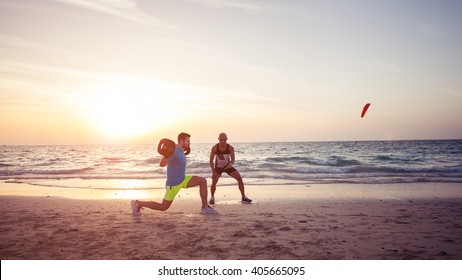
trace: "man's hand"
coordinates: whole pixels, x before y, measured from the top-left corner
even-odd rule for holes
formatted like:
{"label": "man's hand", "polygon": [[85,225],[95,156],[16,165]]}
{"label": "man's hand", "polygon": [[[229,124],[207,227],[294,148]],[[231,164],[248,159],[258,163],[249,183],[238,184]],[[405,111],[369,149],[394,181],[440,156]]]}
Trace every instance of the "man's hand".
{"label": "man's hand", "polygon": [[224,169],[228,169],[233,167],[233,163],[231,162],[229,162],[224,168]]}
{"label": "man's hand", "polygon": [[168,164],[168,160],[167,158],[163,156],[160,161],[159,165],[162,167],[164,167]]}

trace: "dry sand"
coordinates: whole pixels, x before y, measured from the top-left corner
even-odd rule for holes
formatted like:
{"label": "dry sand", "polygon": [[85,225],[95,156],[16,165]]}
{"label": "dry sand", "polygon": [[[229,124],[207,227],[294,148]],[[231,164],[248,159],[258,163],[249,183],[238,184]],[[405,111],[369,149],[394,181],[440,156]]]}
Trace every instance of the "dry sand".
{"label": "dry sand", "polygon": [[[151,259],[222,259],[226,260],[271,259],[287,260],[292,259],[314,260],[333,259],[458,259],[462,259],[462,184],[373,185],[252,186],[247,188],[248,195],[255,201],[249,205],[239,203],[238,189],[234,187],[219,187],[216,195],[217,203],[214,207],[220,215],[200,215],[198,189],[183,190],[166,213],[144,209],[141,216],[135,217],[131,213],[128,199],[74,199],[58,196],[49,189],[43,189],[28,196],[20,196],[10,190],[18,186],[2,183],[0,187],[0,259],[108,259],[112,260]],[[157,200],[162,194],[160,190],[152,196]]]}

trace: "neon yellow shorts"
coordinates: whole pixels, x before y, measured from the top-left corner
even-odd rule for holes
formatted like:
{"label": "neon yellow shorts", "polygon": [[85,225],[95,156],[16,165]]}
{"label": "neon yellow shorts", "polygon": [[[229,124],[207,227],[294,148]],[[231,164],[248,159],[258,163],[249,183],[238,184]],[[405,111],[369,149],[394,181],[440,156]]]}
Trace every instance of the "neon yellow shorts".
{"label": "neon yellow shorts", "polygon": [[188,188],[187,184],[193,176],[191,175],[187,175],[183,181],[179,184],[175,186],[169,187],[171,186],[166,186],[166,191],[164,196],[164,200],[170,201],[174,201],[173,200],[178,193],[182,188]]}

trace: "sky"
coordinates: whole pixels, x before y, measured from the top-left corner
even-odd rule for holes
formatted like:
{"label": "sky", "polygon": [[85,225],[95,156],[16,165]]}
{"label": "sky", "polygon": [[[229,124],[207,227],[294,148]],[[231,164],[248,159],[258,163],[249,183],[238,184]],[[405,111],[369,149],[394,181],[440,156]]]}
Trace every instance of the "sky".
{"label": "sky", "polygon": [[[174,139],[181,130],[190,133],[192,142],[216,143],[219,132],[226,132],[230,142],[401,140],[428,139],[462,139],[462,21],[462,0],[327,0],[323,1],[213,0],[0,0],[0,145],[142,143],[153,143],[164,137]],[[359,117],[366,102],[372,104],[364,118]]]}

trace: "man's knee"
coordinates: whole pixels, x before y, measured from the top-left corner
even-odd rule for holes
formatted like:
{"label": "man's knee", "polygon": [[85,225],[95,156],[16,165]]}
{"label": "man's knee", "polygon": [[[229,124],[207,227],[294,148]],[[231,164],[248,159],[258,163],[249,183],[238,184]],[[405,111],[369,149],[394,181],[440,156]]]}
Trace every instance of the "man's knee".
{"label": "man's knee", "polygon": [[172,201],[164,200],[161,205],[159,210],[161,211],[165,211],[168,210],[172,203]]}
{"label": "man's knee", "polygon": [[191,181],[198,185],[205,184],[207,183],[207,181],[205,177],[198,176],[194,176],[192,180]]}
{"label": "man's knee", "polygon": [[187,185],[188,187],[201,186],[205,186],[207,185],[207,181],[206,178],[198,176],[193,176],[191,180],[189,181]]}
{"label": "man's knee", "polygon": [[192,180],[189,182],[188,186],[205,186],[207,185],[207,181],[206,178],[199,176],[194,176]]}
{"label": "man's knee", "polygon": [[233,178],[239,182],[242,182],[243,180],[240,174],[241,173],[239,173],[236,171],[233,172],[229,174],[232,178]]}

